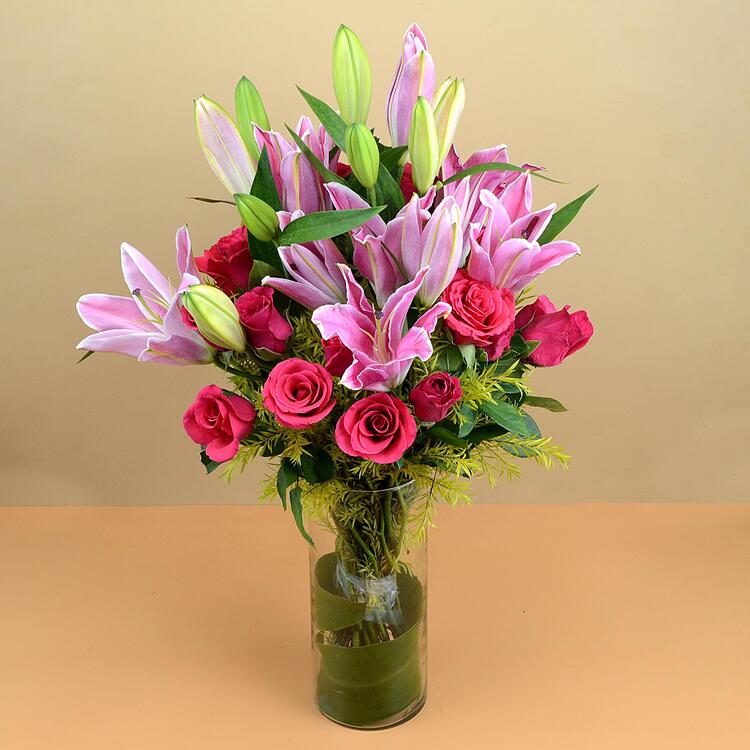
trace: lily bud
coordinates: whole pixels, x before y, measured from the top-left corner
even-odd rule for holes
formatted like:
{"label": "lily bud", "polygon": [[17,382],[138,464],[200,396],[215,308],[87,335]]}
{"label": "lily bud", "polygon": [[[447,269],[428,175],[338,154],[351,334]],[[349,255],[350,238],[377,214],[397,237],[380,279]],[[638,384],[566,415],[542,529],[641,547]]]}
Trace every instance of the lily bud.
{"label": "lily bud", "polygon": [[412,180],[420,196],[425,194],[433,184],[441,165],[436,124],[432,108],[426,98],[419,96],[414,107],[408,143],[409,156],[412,164]]}
{"label": "lily bud", "polygon": [[342,25],[337,31],[333,47],[333,85],[341,116],[346,123],[366,123],[371,101],[371,71],[369,61],[361,41],[351,29]]}
{"label": "lily bud", "polygon": [[440,154],[439,161],[441,165],[449,152],[454,139],[458,123],[465,104],[465,92],[463,80],[455,78],[448,78],[436,91],[433,98],[432,104],[438,135],[439,150]]}
{"label": "lily bud", "polygon": [[379,153],[377,144],[373,135],[366,125],[359,123],[353,123],[346,128],[345,141],[346,151],[351,169],[358,181],[367,189],[373,188],[378,178],[379,164]]}
{"label": "lily bud", "polygon": [[236,194],[234,198],[243,223],[254,237],[263,242],[270,242],[278,236],[279,228],[279,219],[273,208],[262,200],[250,194]]}
{"label": "lily bud", "polygon": [[240,322],[238,313],[232,300],[222,291],[218,287],[202,284],[189,286],[182,294],[182,303],[193,318],[200,334],[210,343],[219,348],[242,352],[246,350],[246,339],[244,330]]}
{"label": "lily bud", "polygon": [[244,76],[237,83],[235,91],[235,109],[237,120],[237,125],[244,142],[253,159],[258,162],[260,151],[255,140],[253,122],[265,131],[270,130],[270,124],[261,96],[252,82]]}
{"label": "lily bud", "polygon": [[213,171],[231,194],[240,193],[249,193],[255,176],[256,166],[234,122],[227,112],[217,103],[203,95],[194,102],[194,113],[196,130],[201,147]]}

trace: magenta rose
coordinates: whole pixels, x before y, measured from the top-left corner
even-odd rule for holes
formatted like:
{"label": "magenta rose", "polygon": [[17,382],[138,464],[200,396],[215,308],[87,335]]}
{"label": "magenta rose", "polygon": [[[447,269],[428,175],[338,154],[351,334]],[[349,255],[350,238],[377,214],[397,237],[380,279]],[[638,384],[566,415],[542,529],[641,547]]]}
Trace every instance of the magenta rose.
{"label": "magenta rose", "polygon": [[274,414],[278,422],[283,426],[295,429],[303,429],[324,419],[331,411],[335,404],[332,378],[323,366],[297,358],[292,358],[278,363],[271,371],[263,387],[263,402],[265,407]]}
{"label": "magenta rose", "polygon": [[325,368],[330,374],[336,377],[341,377],[346,369],[350,366],[353,361],[353,356],[351,351],[345,347],[338,336],[334,336],[329,339],[323,339],[321,343],[323,347],[325,360]]}
{"label": "magenta rose", "polygon": [[398,461],[414,441],[416,434],[416,422],[406,405],[399,399],[389,393],[377,393],[355,402],[338,420],[335,430],[336,442],[343,452],[349,455],[366,459],[382,465]]}
{"label": "magenta rose", "polygon": [[539,346],[526,358],[534,365],[546,367],[559,365],[566,357],[582,348],[593,335],[593,327],[585,310],[569,313],[569,304],[557,311],[549,298],[541,294],[535,302],[522,308],[516,317],[516,326],[526,341],[540,341]]}
{"label": "magenta rose", "polygon": [[256,287],[241,295],[235,302],[240,321],[246,332],[251,345],[257,349],[266,349],[279,355],[284,352],[287,340],[292,335],[292,328],[287,319],[280,314],[273,303],[274,290],[268,287]]}
{"label": "magenta rose", "polygon": [[414,407],[415,415],[424,422],[439,422],[447,416],[453,405],[459,401],[463,395],[459,379],[446,372],[438,372],[424,378],[412,389],[409,398]]}
{"label": "magenta rose", "polygon": [[240,442],[252,432],[256,416],[256,411],[250,402],[241,396],[225,394],[217,385],[209,385],[200,390],[194,402],[183,415],[183,424],[185,431],[192,441],[205,447],[206,454],[212,461],[223,462],[234,457],[238,451]]}
{"label": "magenta rose", "polygon": [[239,227],[227,235],[222,237],[200,257],[195,259],[198,270],[211,277],[226,294],[231,296],[247,288],[250,274],[253,263],[248,244],[247,231],[245,227]]}
{"label": "magenta rose", "polygon": [[513,293],[507,289],[499,289],[488,283],[472,279],[464,270],[460,269],[442,295],[441,299],[451,305],[452,310],[445,320],[445,324],[452,332],[454,341],[459,344],[473,344],[486,351],[489,360],[496,360],[507,349],[514,330],[515,301]]}

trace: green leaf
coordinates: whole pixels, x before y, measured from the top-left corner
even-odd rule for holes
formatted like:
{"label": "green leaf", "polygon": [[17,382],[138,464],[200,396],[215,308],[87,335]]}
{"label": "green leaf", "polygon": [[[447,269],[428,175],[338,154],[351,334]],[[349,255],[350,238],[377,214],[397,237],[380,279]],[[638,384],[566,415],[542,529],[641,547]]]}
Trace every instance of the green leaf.
{"label": "green leaf", "polygon": [[384,221],[390,221],[404,205],[404,198],[399,185],[381,162],[379,167],[378,176],[375,186],[377,200],[387,205],[383,214]]}
{"label": "green leaf", "polygon": [[203,197],[193,196],[187,196],[187,198],[193,200],[207,203],[212,204],[222,204],[235,205],[234,201],[230,201],[222,199],[215,199]]}
{"label": "green leaf", "polygon": [[524,402],[524,406],[533,406],[545,409],[552,412],[564,412],[568,410],[562,403],[551,397],[533,396],[527,396]]}
{"label": "green leaf", "polygon": [[297,481],[298,477],[297,471],[292,463],[288,458],[282,460],[278,470],[276,484],[277,492],[281,500],[283,509],[286,510],[287,506],[287,494],[289,487]]}
{"label": "green leaf", "polygon": [[561,208],[554,213],[549,223],[542,234],[537,241],[540,245],[550,242],[555,239],[568,225],[575,217],[588,198],[598,189],[598,184],[581,196]]}
{"label": "green leaf", "polygon": [[351,209],[339,211],[328,211],[309,213],[290,222],[282,232],[278,241],[280,246],[326,239],[340,235],[358,227],[383,210],[384,206],[371,207],[373,208]]}
{"label": "green leaf", "polygon": [[328,169],[304,142],[297,133],[292,130],[289,126],[285,126],[298,147],[303,153],[313,167],[323,179],[326,182],[334,182],[340,184],[345,185],[346,181],[335,173]]}
{"label": "green leaf", "polygon": [[468,447],[468,442],[452,432],[448,429],[446,427],[435,425],[427,431],[427,435],[435,439],[457,447],[463,448]]}
{"label": "green leaf", "polygon": [[304,525],[301,495],[301,490],[298,485],[291,489],[289,496],[292,513],[299,531],[303,537],[311,546],[315,546],[312,539],[305,529]]}
{"label": "green leaf", "polygon": [[280,211],[282,206],[270,164],[267,148],[265,145],[258,161],[258,165],[256,173],[251,189],[250,194],[262,200],[269,205],[276,211]]}
{"label": "green leaf", "polygon": [[467,369],[473,369],[476,361],[476,347],[472,344],[459,344],[458,347],[465,363]]}
{"label": "green leaf", "polygon": [[467,404],[463,404],[458,411],[466,418],[465,421],[461,422],[458,427],[458,437],[463,438],[467,438],[474,429],[476,424],[477,413]]}
{"label": "green leaf", "polygon": [[468,437],[470,444],[475,445],[488,440],[494,439],[508,432],[508,430],[498,425],[483,425],[483,426],[475,428]]}
{"label": "green leaf", "polygon": [[341,595],[336,579],[337,558],[334,552],[321,557],[316,563],[314,574],[315,583],[313,601],[315,626],[320,630],[327,631],[334,631],[357,624],[362,621],[366,612],[367,603],[353,600]]}
{"label": "green leaf", "polygon": [[91,350],[87,350],[79,359],[76,364],[78,364],[82,363],[95,353],[95,352]]}
{"label": "green leaf", "polygon": [[335,468],[330,455],[325,450],[314,448],[309,453],[303,453],[302,455],[300,468],[303,476],[306,481],[312,484],[324,482],[333,478],[335,474]]}
{"label": "green leaf", "polygon": [[255,259],[253,262],[252,268],[249,279],[249,288],[260,286],[263,278],[267,276],[280,276],[282,275],[279,269],[261,260]]}
{"label": "green leaf", "polygon": [[487,401],[480,404],[480,410],[488,416],[497,424],[512,432],[523,436],[530,437],[533,433],[525,416],[516,408],[510,404],[504,401]]}
{"label": "green leaf", "polygon": [[[522,172],[529,171],[522,167],[508,163],[496,162],[478,164],[461,171],[449,178],[443,181],[443,184],[449,184],[472,175],[492,171],[509,171]],[[567,184],[561,181],[553,179],[542,174],[538,171],[530,171],[530,175],[558,184]]]}
{"label": "green leaf", "polygon": [[399,168],[401,163],[401,159],[408,149],[406,145],[402,146],[394,147],[382,147],[380,151],[380,163],[386,167],[391,172]]}
{"label": "green leaf", "polygon": [[297,87],[299,91],[334,142],[342,151],[345,151],[345,138],[346,124],[342,119],[329,105],[313,96],[299,87]]}
{"label": "green leaf", "polygon": [[450,373],[455,373],[460,371],[463,367],[464,359],[459,347],[455,345],[451,345],[441,351],[437,359],[437,366],[438,370],[446,371]]}
{"label": "green leaf", "polygon": [[221,465],[221,462],[216,462],[209,458],[204,449],[200,453],[200,458],[201,462],[205,468],[207,475],[211,473],[217,468]]}

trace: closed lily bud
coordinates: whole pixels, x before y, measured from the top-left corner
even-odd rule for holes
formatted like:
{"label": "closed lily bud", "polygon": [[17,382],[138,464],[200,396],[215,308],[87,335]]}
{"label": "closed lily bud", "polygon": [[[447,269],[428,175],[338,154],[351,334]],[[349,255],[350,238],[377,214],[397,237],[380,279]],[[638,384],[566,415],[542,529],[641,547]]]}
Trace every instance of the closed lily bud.
{"label": "closed lily bud", "polygon": [[231,194],[240,193],[249,193],[255,176],[256,165],[235,123],[226,111],[217,102],[203,96],[194,101],[194,114],[196,130],[200,145],[213,171]]}
{"label": "closed lily bud", "polygon": [[363,46],[356,34],[349,28],[343,25],[338,28],[333,47],[333,85],[341,116],[346,123],[366,123],[371,101],[372,88],[370,64]]}
{"label": "closed lily bud", "polygon": [[346,128],[345,141],[346,151],[351,168],[358,181],[367,189],[373,188],[378,178],[379,162],[379,153],[377,143],[371,131],[363,123],[353,123]]}
{"label": "closed lily bud", "polygon": [[237,83],[235,91],[235,109],[238,129],[248,150],[256,162],[260,156],[260,151],[255,139],[253,124],[254,123],[264,130],[270,130],[270,124],[261,96],[252,82],[244,76]]}
{"label": "closed lily bud", "polygon": [[463,80],[455,78],[448,78],[434,94],[432,104],[438,136],[439,151],[440,155],[439,159],[440,165],[444,161],[454,140],[457,126],[465,104],[465,92]]}
{"label": "closed lily bud", "polygon": [[246,351],[246,338],[244,330],[240,322],[237,310],[231,299],[220,289],[210,285],[200,284],[188,287],[182,294],[182,303],[195,322],[199,333],[210,343],[219,348],[240,352]]}
{"label": "closed lily bud", "polygon": [[419,195],[424,195],[433,184],[441,165],[436,125],[432,107],[425,97],[419,96],[414,107],[408,143],[409,154],[412,165],[412,179]]}
{"label": "closed lily bud", "polygon": [[270,242],[277,237],[279,230],[279,219],[273,208],[262,200],[250,194],[236,194],[234,198],[243,223],[254,237],[263,242]]}

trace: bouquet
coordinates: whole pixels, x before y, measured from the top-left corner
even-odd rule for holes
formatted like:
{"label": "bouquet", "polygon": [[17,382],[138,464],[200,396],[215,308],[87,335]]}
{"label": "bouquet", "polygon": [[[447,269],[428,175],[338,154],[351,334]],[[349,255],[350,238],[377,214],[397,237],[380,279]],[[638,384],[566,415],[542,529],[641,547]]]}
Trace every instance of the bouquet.
{"label": "bouquet", "polygon": [[366,124],[371,104],[371,70],[363,45],[353,30],[340,26],[333,45],[333,84],[338,110],[300,88],[301,95],[320,124],[303,115],[295,127],[273,130],[257,88],[244,76],[235,87],[235,117],[205,95],[195,101],[195,125],[200,146],[230,199],[197,199],[236,207],[242,224],[195,258],[186,226],[176,232],[178,276],[173,283],[134,247],[123,243],[120,258],[129,295],[86,294],[77,302],[78,315],[94,332],[77,345],[84,353],[113,352],[168,365],[214,365],[227,380],[203,387],[182,417],[186,435],[198,446],[203,467],[230,479],[256,457],[268,458],[273,468],[261,491],[264,498],[278,497],[310,544],[316,696],[322,713],[348,726],[383,727],[413,715],[425,700],[425,538],[438,501],[467,502],[466,479],[476,476],[515,478],[523,461],[566,466],[569,457],[541,433],[530,409],[566,410],[556,399],[532,393],[528,380],[536,367],[554,367],[586,344],[594,331],[585,311],[557,305],[534,289],[541,274],[580,253],[578,245],[558,238],[594,190],[563,206],[532,207],[534,181],[551,179],[539,165],[513,163],[503,144],[461,157],[452,143],[465,101],[464,81],[452,77],[438,85],[424,32],[415,24],[408,28],[386,105],[389,143],[382,142]]}

